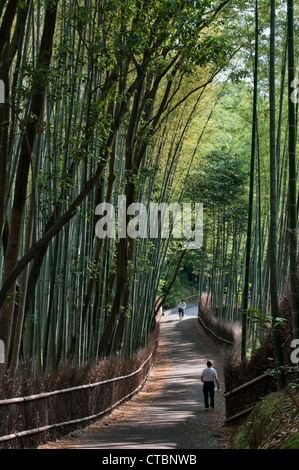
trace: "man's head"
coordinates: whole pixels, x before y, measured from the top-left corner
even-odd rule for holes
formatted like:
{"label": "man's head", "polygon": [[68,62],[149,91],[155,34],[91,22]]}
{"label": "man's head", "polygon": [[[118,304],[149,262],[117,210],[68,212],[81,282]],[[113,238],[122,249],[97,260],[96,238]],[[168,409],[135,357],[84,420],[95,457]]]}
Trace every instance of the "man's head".
{"label": "man's head", "polygon": [[207,362],[207,366],[210,367],[212,366],[212,363],[209,359]]}

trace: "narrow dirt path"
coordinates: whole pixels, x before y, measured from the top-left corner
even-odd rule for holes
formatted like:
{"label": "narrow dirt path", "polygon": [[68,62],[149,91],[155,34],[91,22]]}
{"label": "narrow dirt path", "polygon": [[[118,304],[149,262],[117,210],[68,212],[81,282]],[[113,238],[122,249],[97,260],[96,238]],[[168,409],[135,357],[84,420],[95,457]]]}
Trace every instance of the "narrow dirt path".
{"label": "narrow dirt path", "polygon": [[197,323],[197,306],[193,303],[187,307],[184,319],[179,322],[176,309],[168,311],[161,318],[159,346],[156,363],[146,384],[139,394],[104,418],[84,430],[73,433],[65,439],[42,446],[43,449],[152,449],[219,449],[225,447],[221,439],[225,411],[223,393],[215,393],[215,409],[207,412],[204,408],[202,386],[200,379],[201,371],[206,365],[206,360],[211,359],[217,371],[221,385],[223,381],[222,361],[220,352],[205,335],[201,333]]}

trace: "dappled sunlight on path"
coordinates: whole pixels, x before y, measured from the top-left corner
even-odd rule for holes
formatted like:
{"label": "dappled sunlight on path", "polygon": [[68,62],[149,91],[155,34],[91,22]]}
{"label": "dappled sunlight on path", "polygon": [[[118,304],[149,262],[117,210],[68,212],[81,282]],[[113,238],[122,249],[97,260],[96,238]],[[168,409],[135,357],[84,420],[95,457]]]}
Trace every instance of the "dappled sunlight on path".
{"label": "dappled sunlight on path", "polygon": [[222,393],[215,393],[215,410],[207,412],[204,409],[202,386],[200,379],[201,371],[206,366],[206,362],[209,358],[217,370],[221,385],[223,378],[221,358],[221,352],[201,333],[197,323],[197,307],[194,303],[187,307],[184,320],[178,321],[177,310],[167,311],[161,319],[159,345],[156,363],[150,377],[140,393],[114,411],[106,417],[84,430],[73,433],[65,439],[60,440],[55,443],[42,446],[41,448],[112,449],[217,449],[223,447],[220,440],[221,432],[224,421],[224,399]]}

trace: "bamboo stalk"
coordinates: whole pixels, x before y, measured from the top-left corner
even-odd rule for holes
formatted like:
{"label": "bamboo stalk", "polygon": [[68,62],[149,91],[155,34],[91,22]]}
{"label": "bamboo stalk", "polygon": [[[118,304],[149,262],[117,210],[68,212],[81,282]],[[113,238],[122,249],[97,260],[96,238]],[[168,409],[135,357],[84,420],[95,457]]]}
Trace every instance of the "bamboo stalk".
{"label": "bamboo stalk", "polygon": [[252,407],[250,407],[230,417],[225,419],[225,423],[228,423],[232,421],[249,413],[253,411],[254,408]]}

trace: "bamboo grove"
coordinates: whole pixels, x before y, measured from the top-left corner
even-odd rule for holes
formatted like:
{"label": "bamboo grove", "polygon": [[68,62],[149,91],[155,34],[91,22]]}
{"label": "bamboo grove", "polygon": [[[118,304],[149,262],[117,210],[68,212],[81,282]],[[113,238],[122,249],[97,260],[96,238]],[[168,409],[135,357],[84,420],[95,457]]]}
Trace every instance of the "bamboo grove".
{"label": "bamboo grove", "polygon": [[[190,264],[199,297],[220,319],[230,323],[241,322],[243,335],[242,355],[257,345],[264,314],[279,320],[279,299],[289,286],[291,292],[294,332],[298,336],[297,225],[296,115],[294,91],[296,51],[294,33],[298,25],[291,0],[287,9],[283,2],[259,2],[255,1],[127,0],[0,0],[0,80],[5,86],[5,103],[0,105],[1,154],[0,169],[0,228],[1,240],[0,339],[5,343],[5,364],[1,364],[2,372],[16,373],[21,363],[33,374],[54,369],[63,361],[70,360],[76,366],[112,354],[128,357],[146,344],[155,323],[159,296],[165,302],[171,292],[181,295],[177,279]],[[104,202],[117,208],[120,197],[125,197],[126,207],[137,201],[149,207],[151,203],[202,202],[204,207],[204,236],[201,250],[186,250],[181,243],[159,233],[157,237],[96,237],[97,207]],[[128,228],[134,214],[126,214],[125,224]]]}
{"label": "bamboo grove", "polygon": [[[222,111],[230,110],[232,101],[239,119],[242,123],[243,136],[234,142],[233,148],[235,155],[228,155],[218,149],[206,156],[204,165],[199,166],[193,179],[192,187],[197,188],[205,198],[208,217],[205,229],[205,238],[199,270],[199,282],[202,306],[211,308],[219,319],[232,324],[240,321],[242,332],[242,357],[246,358],[260,343],[266,330],[271,330],[273,334],[277,364],[282,366],[280,327],[284,320],[279,305],[284,296],[290,295],[293,330],[293,338],[298,338],[298,250],[297,246],[298,194],[296,160],[296,148],[298,116],[298,93],[295,68],[298,52],[295,34],[298,30],[298,14],[292,2],[252,2],[249,15],[241,21],[245,30],[241,65],[235,64],[235,73],[250,73],[250,94],[243,94],[244,89],[230,83],[225,92],[233,97],[229,101],[222,91]],[[242,145],[245,141],[246,146],[245,153]]]}
{"label": "bamboo grove", "polygon": [[5,85],[5,102],[1,107],[1,253],[2,272],[0,334],[5,346],[5,364],[1,367],[14,374],[22,361],[32,373],[54,369],[62,360],[71,359],[78,367],[87,360],[117,353],[125,357],[146,344],[154,323],[159,280],[169,241],[160,237],[154,239],[102,238],[95,237],[96,214],[94,209],[103,201],[117,204],[118,196],[125,194],[127,205],[134,201],[147,203],[151,200],[167,202],[172,197],[182,138],[192,114],[185,105],[190,96],[196,97],[194,107],[214,77],[224,67],[233,51],[217,25],[217,18],[228,2],[152,1],[64,1],[10,0],[1,2],[1,59],[0,78]]}

